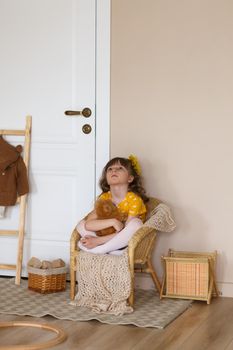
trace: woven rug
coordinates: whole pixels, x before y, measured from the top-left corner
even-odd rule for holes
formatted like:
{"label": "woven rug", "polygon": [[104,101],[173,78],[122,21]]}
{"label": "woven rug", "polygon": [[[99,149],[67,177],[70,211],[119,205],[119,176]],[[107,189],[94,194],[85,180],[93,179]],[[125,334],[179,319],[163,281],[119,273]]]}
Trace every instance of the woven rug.
{"label": "woven rug", "polygon": [[58,319],[63,319],[77,321],[82,321],[97,320],[103,323],[127,325],[130,324],[140,327],[152,327],[162,329],[176,318],[188,308],[191,303],[191,300],[173,299],[165,298],[161,300],[155,290],[136,290],[134,312],[130,314],[126,314],[122,316],[116,316],[105,314],[99,314],[91,311],[87,308],[69,305],[69,284],[66,291],[49,294],[41,294],[27,289],[28,282],[25,280],[21,280],[21,286],[15,286],[14,279],[0,278],[0,313],[4,314],[27,315],[37,317],[41,317],[46,315],[50,315]]}

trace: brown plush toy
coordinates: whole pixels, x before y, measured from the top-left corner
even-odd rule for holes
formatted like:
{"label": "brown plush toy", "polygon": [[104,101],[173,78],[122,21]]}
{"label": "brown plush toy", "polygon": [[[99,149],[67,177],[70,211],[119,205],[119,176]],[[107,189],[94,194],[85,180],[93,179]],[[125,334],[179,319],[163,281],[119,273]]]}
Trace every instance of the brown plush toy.
{"label": "brown plush toy", "polygon": [[[122,222],[123,224],[126,220],[126,219],[125,215],[120,212],[117,207],[113,204],[111,200],[104,200],[100,199],[96,201],[95,205],[95,209],[97,216],[98,219],[110,219],[114,218]],[[98,231],[96,231],[97,236],[105,236],[113,233],[116,232],[115,228],[113,227],[109,227]]]}

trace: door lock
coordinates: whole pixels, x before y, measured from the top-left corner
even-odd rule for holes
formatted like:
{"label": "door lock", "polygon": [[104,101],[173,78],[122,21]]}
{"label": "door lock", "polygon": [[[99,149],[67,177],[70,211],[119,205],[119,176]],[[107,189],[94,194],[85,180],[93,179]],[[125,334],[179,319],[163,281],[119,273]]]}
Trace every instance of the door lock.
{"label": "door lock", "polygon": [[86,125],[83,125],[82,129],[83,133],[88,134],[92,131],[92,127],[88,124],[84,124]]}

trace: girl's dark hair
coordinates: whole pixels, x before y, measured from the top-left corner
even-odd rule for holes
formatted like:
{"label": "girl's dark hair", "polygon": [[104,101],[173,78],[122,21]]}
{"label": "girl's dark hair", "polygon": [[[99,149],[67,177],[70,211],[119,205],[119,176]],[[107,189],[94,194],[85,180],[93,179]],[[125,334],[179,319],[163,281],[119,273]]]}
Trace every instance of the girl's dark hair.
{"label": "girl's dark hair", "polygon": [[146,192],[142,184],[142,180],[140,175],[136,172],[133,166],[131,161],[129,159],[120,157],[116,157],[112,159],[111,159],[106,165],[103,170],[102,175],[99,182],[99,185],[103,192],[107,192],[111,189],[107,182],[106,177],[107,169],[113,165],[117,163],[119,163],[125,168],[126,168],[130,175],[134,176],[134,180],[130,183],[129,184],[129,191],[133,192],[141,197],[144,202],[147,202],[149,199],[146,194]]}

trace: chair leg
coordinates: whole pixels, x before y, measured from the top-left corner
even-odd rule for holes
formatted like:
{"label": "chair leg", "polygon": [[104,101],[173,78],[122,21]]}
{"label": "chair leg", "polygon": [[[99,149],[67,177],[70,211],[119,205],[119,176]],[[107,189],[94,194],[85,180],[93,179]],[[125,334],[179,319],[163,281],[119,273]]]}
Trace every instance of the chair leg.
{"label": "chair leg", "polygon": [[73,300],[74,300],[76,292],[76,271],[73,269],[71,269],[70,272],[70,299]]}
{"label": "chair leg", "polygon": [[130,295],[128,299],[129,304],[132,308],[133,307],[134,301],[134,289],[132,288]]}
{"label": "chair leg", "polygon": [[133,307],[134,301],[134,282],[135,284],[134,275],[134,255],[132,250],[129,250],[129,256],[128,254],[129,262],[129,266],[131,281],[131,289],[130,294],[128,300],[129,305],[132,307]]}
{"label": "chair leg", "polygon": [[156,273],[150,259],[147,261],[148,269],[149,273],[150,273],[154,283],[159,293],[161,292],[161,285]]}

